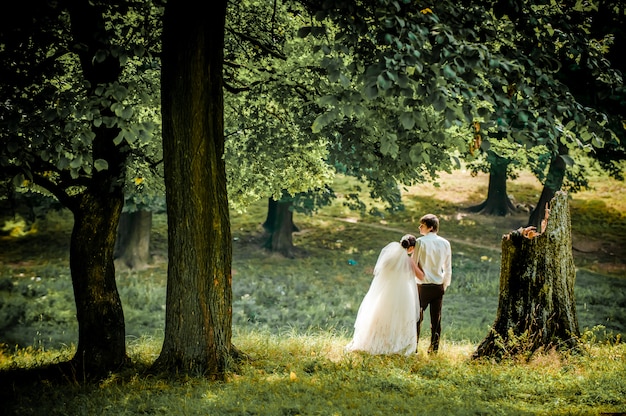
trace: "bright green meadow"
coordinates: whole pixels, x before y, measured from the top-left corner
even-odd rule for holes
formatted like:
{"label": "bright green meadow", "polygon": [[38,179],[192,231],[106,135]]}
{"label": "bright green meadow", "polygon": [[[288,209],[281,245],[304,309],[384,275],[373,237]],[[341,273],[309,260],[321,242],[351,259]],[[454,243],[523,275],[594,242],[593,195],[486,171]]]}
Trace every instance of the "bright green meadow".
{"label": "bright green meadow", "polygon": [[[128,352],[133,364],[99,383],[24,377],[27,370],[70,359],[77,343],[77,327],[68,262],[68,246],[72,219],[66,211],[51,214],[32,232],[16,237],[2,236],[0,248],[0,414],[15,415],[384,415],[406,414],[461,415],[573,415],[626,413],[626,348],[621,339],[626,327],[626,198],[624,183],[595,177],[592,189],[571,196],[573,251],[577,268],[575,292],[583,352],[540,351],[530,356],[508,356],[501,362],[470,359],[496,317],[498,301],[501,235],[525,224],[528,212],[497,219],[468,213],[464,208],[482,201],[486,194],[487,178],[459,171],[441,178],[440,186],[424,185],[404,189],[405,210],[383,216],[362,215],[347,209],[341,199],[312,216],[294,215],[296,257],[290,260],[261,250],[266,203],[261,201],[243,214],[232,212],[233,257],[233,344],[249,357],[243,363],[231,363],[226,382],[212,382],[202,377],[164,377],[147,371],[160,352],[164,326],[166,270],[166,218],[155,214],[152,243],[155,263],[143,271],[118,270],[117,282],[125,313]],[[418,218],[429,211],[441,217],[441,235],[451,240],[453,252],[453,282],[444,299],[442,347],[438,355],[426,355],[429,323],[426,319],[418,353],[412,356],[372,356],[345,352],[359,304],[369,285],[378,252],[390,241],[397,241],[405,233],[417,234]],[[520,205],[535,203],[542,188],[527,174],[510,183],[508,191]],[[339,177],[335,188],[347,193],[352,183]]]}

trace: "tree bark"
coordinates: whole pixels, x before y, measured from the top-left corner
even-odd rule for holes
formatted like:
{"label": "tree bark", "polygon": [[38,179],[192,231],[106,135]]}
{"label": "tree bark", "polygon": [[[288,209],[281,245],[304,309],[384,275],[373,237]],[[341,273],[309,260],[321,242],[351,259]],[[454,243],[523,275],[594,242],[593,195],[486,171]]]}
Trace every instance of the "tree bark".
{"label": "tree bark", "polygon": [[168,271],[165,332],[162,351],[154,365],[155,369],[168,371],[177,374],[203,374],[218,380],[223,379],[231,350],[232,298],[231,276],[232,246],[224,161],[223,106],[223,60],[224,30],[227,0],[218,0],[212,3],[210,13],[198,13],[197,5],[191,0],[166,3],[164,19],[162,71],[162,107],[164,166],[168,223]]}
{"label": "tree bark", "polygon": [[565,146],[561,146],[559,154],[551,162],[549,168],[547,177],[538,202],[534,210],[532,210],[529,218],[528,225],[531,226],[540,227],[541,222],[545,215],[547,205],[553,198],[557,191],[561,189],[566,172],[567,165],[561,154],[567,154],[567,149]]}
{"label": "tree bark", "polygon": [[147,268],[151,260],[150,253],[150,239],[152,224],[152,212],[143,210],[132,212],[123,212],[120,217],[114,254],[116,262],[116,266],[122,266],[130,269],[141,270]]}
{"label": "tree bark", "polygon": [[122,366],[127,360],[125,345],[125,324],[121,302],[116,286],[113,253],[116,236],[116,230],[124,200],[121,188],[116,192],[102,195],[97,192],[86,192],[80,196],[77,204],[70,206],[75,217],[70,244],[70,265],[79,329],[79,337],[77,350],[72,360],[74,370],[82,376],[78,379],[87,379],[104,375]]}
{"label": "tree bark", "polygon": [[539,349],[562,348],[575,348],[578,344],[579,330],[574,298],[575,270],[571,244],[571,226],[567,195],[559,190],[551,202],[550,214],[544,232],[533,238],[524,237],[520,229],[503,237],[501,266],[499,303],[496,320],[488,335],[481,343],[474,354],[474,358],[483,357],[501,358],[524,354],[531,354]]}
{"label": "tree bark", "polygon": [[490,165],[488,192],[487,199],[480,204],[468,208],[469,211],[485,215],[501,216],[505,216],[516,210],[516,208],[509,198],[507,192],[507,170],[510,163],[508,159],[499,157],[494,154],[494,159]]}
{"label": "tree bark", "polygon": [[[83,192],[74,196],[55,194],[74,214],[74,223],[70,245],[70,266],[78,320],[79,337],[77,349],[71,363],[82,379],[102,376],[117,369],[127,361],[125,346],[125,324],[121,302],[116,286],[113,256],[118,223],[124,201],[123,189],[128,148],[127,144],[115,145],[115,139],[120,131],[118,127],[108,127],[103,123],[97,127],[93,125],[92,157],[94,161],[100,159],[106,160],[109,168],[92,173]],[[93,59],[98,51],[110,50],[111,46],[101,10],[88,2],[68,2],[67,6],[71,17],[71,29],[75,44],[80,45],[75,51],[79,57],[84,78],[89,82],[88,93],[93,94],[98,85],[107,85],[119,80],[121,68],[119,59],[110,55],[101,61]],[[116,117],[109,107],[100,110],[103,117]]]}
{"label": "tree bark", "polygon": [[293,237],[292,233],[298,229],[293,222],[293,205],[292,201],[276,201],[270,197],[268,204],[268,212],[266,220],[263,225],[268,235],[263,247],[274,253],[279,253],[288,258],[293,258],[294,254]]}

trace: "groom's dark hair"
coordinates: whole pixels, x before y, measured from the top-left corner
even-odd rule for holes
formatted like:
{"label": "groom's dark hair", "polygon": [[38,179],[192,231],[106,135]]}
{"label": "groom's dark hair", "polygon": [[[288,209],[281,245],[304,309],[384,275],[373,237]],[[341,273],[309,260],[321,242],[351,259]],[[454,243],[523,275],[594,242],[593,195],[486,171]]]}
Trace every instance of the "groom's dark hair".
{"label": "groom's dark hair", "polygon": [[439,221],[438,217],[433,214],[426,214],[420,219],[420,223],[424,224],[428,227],[432,227],[432,231],[434,232],[438,232],[439,226]]}

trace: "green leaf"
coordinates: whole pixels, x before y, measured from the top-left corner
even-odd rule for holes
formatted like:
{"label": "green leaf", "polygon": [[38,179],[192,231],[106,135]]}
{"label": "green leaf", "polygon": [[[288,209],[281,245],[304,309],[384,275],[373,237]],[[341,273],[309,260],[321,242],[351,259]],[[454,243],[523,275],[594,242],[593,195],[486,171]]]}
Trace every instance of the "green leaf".
{"label": "green leaf", "polygon": [[124,139],[125,134],[125,130],[121,130],[118,134],[113,140],[113,142],[116,146],[120,144]]}
{"label": "green leaf", "polygon": [[403,73],[399,73],[398,75],[397,82],[400,87],[403,88],[403,89],[408,87],[409,83],[409,78]]}
{"label": "green leaf", "polygon": [[342,87],[347,88],[350,86],[350,81],[348,77],[347,77],[342,73],[341,72],[339,80]]}
{"label": "green leaf", "polygon": [[438,94],[434,101],[432,105],[434,109],[438,112],[439,112],[443,111],[446,107],[446,102],[444,96],[440,94]]}
{"label": "green leaf", "polygon": [[384,74],[380,74],[377,78],[377,84],[383,91],[387,89],[391,86],[391,83],[382,75]]}
{"label": "green leaf", "polygon": [[445,65],[443,69],[443,74],[445,78],[450,79],[455,79],[456,77],[456,73],[452,68],[450,65]]}
{"label": "green leaf", "polygon": [[82,155],[79,155],[75,157],[69,164],[70,168],[76,169],[82,166]]}
{"label": "green leaf", "polygon": [[314,121],[311,127],[312,132],[314,133],[318,133],[332,121],[336,116],[335,112],[334,111],[331,111],[324,113],[317,117]]}
{"label": "green leaf", "polygon": [[57,162],[57,164],[56,165],[59,170],[66,170],[69,165],[69,161],[67,157],[63,156],[61,156]]}
{"label": "green leaf", "polygon": [[389,155],[393,158],[396,158],[398,154],[399,148],[398,144],[396,143],[397,139],[395,134],[386,134],[381,137],[381,152],[385,155]]}
{"label": "green leaf", "polygon": [[96,159],[94,162],[94,169],[95,167],[96,171],[100,171],[108,169],[108,163],[106,160],[102,159]]}
{"label": "green leaf", "polygon": [[134,111],[132,106],[128,106],[124,108],[122,112],[122,118],[126,119],[124,120],[129,120],[132,116]]}
{"label": "green leaf", "polygon": [[522,110],[518,112],[518,119],[524,124],[528,122],[529,118],[529,113],[525,111]]}
{"label": "green leaf", "polygon": [[124,100],[128,95],[128,90],[124,86],[117,84],[114,89],[113,94],[114,98],[120,101]]}
{"label": "green leaf", "polygon": [[412,130],[415,125],[415,120],[412,113],[410,112],[403,112],[400,117],[400,121],[403,127],[407,130]]}
{"label": "green leaf", "polygon": [[13,182],[14,187],[19,188],[20,186],[21,188],[24,183],[25,179],[24,175],[20,173],[20,174],[17,175],[13,177],[12,184]]}
{"label": "green leaf", "polygon": [[605,143],[604,142],[597,134],[593,134],[592,137],[592,145],[597,148],[603,148]]}
{"label": "green leaf", "polygon": [[372,100],[376,98],[378,95],[378,89],[377,85],[372,83],[366,86],[364,91],[365,95],[368,100]]}
{"label": "green leaf", "polygon": [[422,158],[423,150],[422,146],[419,144],[415,144],[411,146],[409,153],[409,157],[412,163],[413,163],[417,164],[422,162]]}
{"label": "green leaf", "polygon": [[85,132],[81,132],[80,137],[81,141],[87,146],[91,145],[96,135],[91,131],[83,131]]}
{"label": "green leaf", "polygon": [[327,95],[320,97],[317,101],[317,103],[321,106],[336,106],[338,103],[338,99],[333,95]]}

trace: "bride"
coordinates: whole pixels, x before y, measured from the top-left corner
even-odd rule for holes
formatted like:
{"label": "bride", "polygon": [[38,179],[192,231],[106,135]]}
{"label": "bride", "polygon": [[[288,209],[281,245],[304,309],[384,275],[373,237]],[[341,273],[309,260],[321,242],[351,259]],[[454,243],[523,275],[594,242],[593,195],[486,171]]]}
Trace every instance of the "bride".
{"label": "bride", "polygon": [[384,247],[381,251],[374,270],[374,276],[369,289],[360,306],[354,326],[354,337],[346,347],[347,351],[363,351],[372,354],[403,354],[408,355],[417,351],[417,331],[416,326],[420,310],[419,300],[417,292],[416,277],[421,280],[424,274],[410,256],[415,249],[416,237],[408,234],[403,236],[400,242],[393,242]]}

